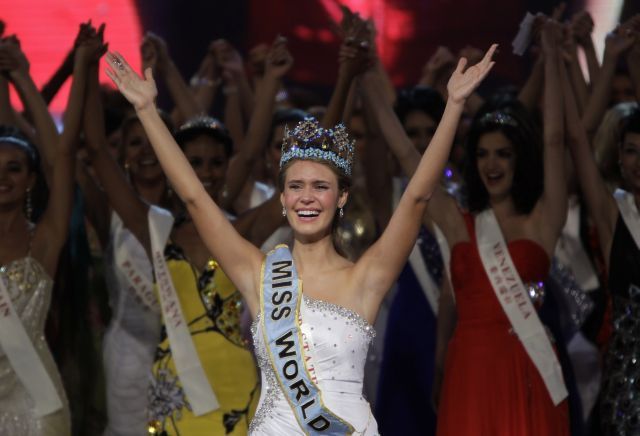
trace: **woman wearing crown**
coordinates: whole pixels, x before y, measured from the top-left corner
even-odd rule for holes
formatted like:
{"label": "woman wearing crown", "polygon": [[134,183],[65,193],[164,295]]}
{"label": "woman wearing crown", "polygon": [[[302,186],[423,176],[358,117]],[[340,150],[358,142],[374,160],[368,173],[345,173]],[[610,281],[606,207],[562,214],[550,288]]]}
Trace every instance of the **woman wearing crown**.
{"label": "woman wearing crown", "polygon": [[444,115],[432,142],[421,161],[385,231],[377,242],[355,263],[349,262],[336,251],[332,238],[332,230],[347,200],[353,157],[353,145],[344,128],[324,129],[313,119],[305,120],[284,136],[280,178],[282,208],[295,234],[292,251],[281,245],[266,256],[240,236],[206,191],[157,113],[155,106],[156,87],[150,70],[146,70],[144,79],[139,77],[119,54],[110,54],[108,74],[123,94],[134,106],[161,163],[176,192],[184,202],[206,245],[244,297],[254,319],[254,340],[262,373],[263,388],[258,409],[250,430],[251,434],[314,434],[321,431],[330,434],[377,434],[377,426],[367,402],[362,397],[363,367],[374,321],[381,301],[398,276],[416,239],[422,217],[445,164],[466,99],[493,67],[494,45],[478,64],[464,70],[466,59],[460,61],[448,84],[449,97]]}

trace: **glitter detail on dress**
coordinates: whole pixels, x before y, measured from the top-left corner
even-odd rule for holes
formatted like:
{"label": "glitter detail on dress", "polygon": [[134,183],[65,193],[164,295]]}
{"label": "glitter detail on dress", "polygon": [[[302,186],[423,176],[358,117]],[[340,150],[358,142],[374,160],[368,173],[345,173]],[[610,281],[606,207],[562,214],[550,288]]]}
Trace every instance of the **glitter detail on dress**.
{"label": "glitter detail on dress", "polygon": [[63,403],[63,409],[40,418],[35,417],[33,401],[13,370],[5,354],[0,348],[0,434],[27,436],[60,435],[70,434],[70,417],[65,394],[59,374],[44,337],[44,326],[50,302],[53,282],[41,265],[33,258],[29,256],[12,261],[0,268],[0,278],[7,288],[13,305],[21,320],[23,325],[55,386]]}
{"label": "glitter detail on dress", "polygon": [[[370,342],[375,336],[375,330],[362,316],[347,308],[321,300],[314,299],[303,294],[300,310],[300,330],[304,340],[309,347],[306,364],[313,380],[321,390],[323,402],[333,413],[349,422],[355,429],[354,435],[377,436],[377,425],[371,411],[369,403],[364,399],[362,393],[365,362]],[[269,358],[265,345],[260,314],[258,314],[251,327],[257,360],[262,372],[262,393],[257,411],[249,427],[249,435],[262,436],[275,434],[304,435],[281,388]]]}

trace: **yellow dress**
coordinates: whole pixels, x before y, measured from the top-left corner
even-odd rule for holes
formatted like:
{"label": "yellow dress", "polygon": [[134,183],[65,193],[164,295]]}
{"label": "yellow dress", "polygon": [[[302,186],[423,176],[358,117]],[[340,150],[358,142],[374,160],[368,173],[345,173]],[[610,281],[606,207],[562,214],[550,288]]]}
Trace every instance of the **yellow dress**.
{"label": "yellow dress", "polygon": [[220,409],[199,417],[194,416],[179,381],[164,327],[160,343],[157,348],[152,373],[153,377],[150,389],[150,434],[191,436],[206,435],[246,435],[260,395],[257,369],[252,353],[247,347],[247,342],[242,336],[240,322],[243,302],[240,294],[215,261],[210,261],[204,271],[198,272],[175,244],[169,244],[165,251],[165,258],[197,351],[206,375],[220,404]]}

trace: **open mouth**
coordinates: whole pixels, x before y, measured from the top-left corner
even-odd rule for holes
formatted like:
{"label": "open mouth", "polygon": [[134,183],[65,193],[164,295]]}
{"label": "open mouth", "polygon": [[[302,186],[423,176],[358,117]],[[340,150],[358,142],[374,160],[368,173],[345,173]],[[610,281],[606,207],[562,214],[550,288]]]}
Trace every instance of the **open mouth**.
{"label": "open mouth", "polygon": [[139,161],[139,165],[142,167],[154,166],[158,164],[158,160],[154,158],[147,158]]}
{"label": "open mouth", "polygon": [[488,185],[494,185],[498,183],[503,179],[504,175],[503,173],[493,173],[485,175],[487,182]]}
{"label": "open mouth", "polygon": [[318,210],[306,209],[300,209],[302,210],[297,210],[296,212],[299,218],[303,220],[311,220],[319,216],[320,212]]}

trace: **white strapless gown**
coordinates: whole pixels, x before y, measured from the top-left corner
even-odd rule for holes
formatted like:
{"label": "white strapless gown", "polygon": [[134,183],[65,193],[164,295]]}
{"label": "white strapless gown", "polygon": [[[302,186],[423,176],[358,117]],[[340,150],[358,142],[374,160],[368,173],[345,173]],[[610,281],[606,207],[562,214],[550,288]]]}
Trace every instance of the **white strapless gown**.
{"label": "white strapless gown", "polygon": [[[370,342],[375,336],[374,328],[358,314],[346,308],[304,296],[301,305],[301,329],[309,345],[312,365],[315,369],[316,382],[322,393],[323,402],[334,414],[350,423],[355,429],[354,435],[378,435],[377,425],[368,402],[363,396],[364,367]],[[252,332],[256,354],[261,371],[262,389],[257,411],[250,425],[249,434],[253,436],[266,435],[304,435],[287,400],[281,390],[268,358],[263,338],[262,325],[259,314],[252,326]]]}

